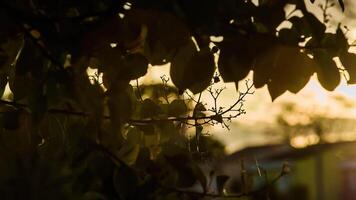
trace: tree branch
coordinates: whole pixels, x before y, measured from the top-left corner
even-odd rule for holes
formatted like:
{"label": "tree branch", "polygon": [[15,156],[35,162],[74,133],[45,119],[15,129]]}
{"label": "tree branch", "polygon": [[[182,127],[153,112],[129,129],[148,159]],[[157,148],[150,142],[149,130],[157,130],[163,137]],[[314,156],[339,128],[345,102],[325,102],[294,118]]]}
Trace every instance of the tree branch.
{"label": "tree branch", "polygon": [[[209,122],[218,118],[223,119],[230,119],[234,117],[236,117],[244,113],[239,113],[233,116],[232,115],[226,116],[223,115],[233,110],[235,106],[243,101],[244,97],[248,94],[253,94],[253,92],[251,92],[253,85],[248,85],[247,82],[246,81],[247,86],[248,86],[246,92],[240,93],[238,100],[231,106],[228,109],[217,114],[215,113],[211,115],[197,117],[193,115],[194,116],[176,117],[158,118],[136,119],[130,119],[129,118],[128,123],[135,125],[140,125],[144,124],[155,123],[165,121],[177,121],[186,123],[188,121],[195,120],[193,121],[200,120],[207,120],[207,121],[203,123],[209,123]],[[69,115],[81,117],[87,117],[91,116],[91,113],[80,111],[78,111],[68,110],[64,109],[51,108],[46,111],[50,114]],[[0,99],[0,104],[11,106],[18,108],[28,108],[29,106],[28,105],[16,102]],[[103,118],[106,119],[110,119],[110,115],[104,115]]]}

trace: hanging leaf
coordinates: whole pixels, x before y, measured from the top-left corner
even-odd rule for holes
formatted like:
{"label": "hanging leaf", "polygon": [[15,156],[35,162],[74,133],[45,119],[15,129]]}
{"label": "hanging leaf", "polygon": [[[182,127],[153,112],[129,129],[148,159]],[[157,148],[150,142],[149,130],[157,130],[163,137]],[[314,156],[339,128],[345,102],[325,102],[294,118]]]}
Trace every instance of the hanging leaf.
{"label": "hanging leaf", "polygon": [[130,54],[124,57],[124,65],[122,69],[120,70],[119,75],[121,79],[128,80],[132,80],[137,79],[143,76],[147,73],[148,63],[148,61],[143,55],[139,54]]}
{"label": "hanging leaf", "polygon": [[347,71],[349,75],[349,78],[348,83],[351,84],[356,84],[356,54],[347,52],[348,51],[342,51],[339,56],[340,60],[344,67]]}
{"label": "hanging leaf", "polygon": [[268,90],[271,97],[272,102],[273,101],[278,97],[285,93],[287,90],[286,86],[280,85],[272,81],[268,84]]}
{"label": "hanging leaf", "polygon": [[[191,36],[190,31],[187,25],[181,21],[178,17],[167,12],[155,10],[146,10],[134,8],[128,11],[125,15],[124,22],[124,29],[133,29],[130,27],[145,27],[146,33],[144,40],[134,40],[130,45],[140,42],[143,47],[143,53],[152,65],[161,65],[171,61],[177,49],[189,41]],[[130,35],[128,31],[128,36]]]}
{"label": "hanging leaf", "polygon": [[253,64],[254,56],[250,48],[248,43],[247,38],[242,38],[242,35],[239,39],[234,42],[228,41],[224,41],[219,44],[220,52],[218,64],[219,71],[222,77],[225,82],[237,82],[245,78],[251,69]]}
{"label": "hanging leaf", "polygon": [[188,27],[183,23],[175,16],[167,13],[161,12],[157,12],[155,19],[150,16],[149,19],[153,22],[152,26],[148,30],[148,34],[147,39],[145,45],[145,54],[149,60],[152,65],[161,65],[168,62],[172,60],[174,54],[177,49],[178,48],[183,45],[190,40],[190,31]]}
{"label": "hanging leaf", "polygon": [[[253,76],[254,86],[257,88],[263,87],[268,81],[271,74],[272,73],[271,68],[274,64],[274,59],[273,59],[275,56],[269,54],[273,54],[274,50],[273,49],[277,46],[279,45],[278,42],[275,37],[273,37],[265,35],[256,35],[250,39],[249,44],[251,47],[254,54]],[[269,60],[267,54],[272,57]]]}
{"label": "hanging leaf", "polygon": [[340,27],[341,26],[339,26],[336,32],[336,44],[337,44],[339,49],[341,49],[345,51],[346,50],[348,50],[349,46],[348,41],[346,40],[348,40],[345,35],[345,34]]}
{"label": "hanging leaf", "polygon": [[[299,48],[297,48],[282,46],[279,50],[281,54],[278,60],[278,64],[276,66],[276,72],[273,73],[271,77],[271,82],[267,85],[272,86],[279,87],[282,85],[285,85],[286,89],[294,93],[299,92],[307,83],[315,70],[316,63],[304,53],[300,52]],[[293,59],[293,62],[290,62],[290,59]],[[276,84],[281,85],[278,86]]]}
{"label": "hanging leaf", "polygon": [[273,100],[288,90],[292,92],[296,93],[304,87],[309,80],[310,76],[314,73],[315,67],[315,62],[304,53],[300,52],[299,48],[281,45],[277,45],[264,54],[258,57],[256,61],[254,75],[254,82],[259,82],[258,86],[261,86],[261,83],[267,83],[269,91]]}
{"label": "hanging leaf", "polygon": [[293,27],[289,29],[285,28],[278,31],[278,38],[281,39],[282,42],[286,44],[298,46],[298,45],[302,40],[301,41],[301,36],[297,29],[296,29]]}
{"label": "hanging leaf", "polygon": [[214,56],[208,47],[204,47],[198,52],[193,42],[191,39],[188,43],[180,48],[171,63],[170,75],[174,84],[182,91],[186,89],[191,90],[194,94],[201,92],[209,86],[215,70]]}
{"label": "hanging leaf", "polygon": [[274,32],[277,27],[285,20],[285,14],[284,9],[285,5],[289,2],[285,1],[281,1],[267,0],[262,2],[262,4],[258,6],[258,12],[256,12],[256,21],[261,22],[267,27],[269,32]]}
{"label": "hanging leaf", "polygon": [[307,28],[310,28],[312,35],[313,38],[318,41],[321,41],[325,32],[326,28],[325,24],[323,24],[319,19],[318,20],[314,14],[307,12],[308,13],[303,13],[304,15],[303,19],[305,19],[308,24],[309,27]]}
{"label": "hanging leaf", "polygon": [[341,79],[339,70],[331,55],[325,50],[318,50],[314,52],[314,59],[318,64],[316,71],[318,79],[321,84],[326,90],[333,91],[338,85],[339,84]]}
{"label": "hanging leaf", "polygon": [[192,79],[193,78],[192,74],[190,77],[187,76],[193,73],[193,70],[188,68],[188,63],[192,56],[196,54],[197,50],[193,42],[194,41],[189,40],[189,42],[179,48],[179,49],[171,63],[170,75],[173,82],[180,90],[184,90],[187,89],[188,85],[188,81],[192,81],[193,80],[188,80],[188,78]]}
{"label": "hanging leaf", "polygon": [[312,34],[312,30],[308,22],[304,17],[294,16],[288,19],[288,21],[292,23],[292,27],[291,28],[295,30],[299,33],[300,36],[304,36],[304,38],[310,37]]}

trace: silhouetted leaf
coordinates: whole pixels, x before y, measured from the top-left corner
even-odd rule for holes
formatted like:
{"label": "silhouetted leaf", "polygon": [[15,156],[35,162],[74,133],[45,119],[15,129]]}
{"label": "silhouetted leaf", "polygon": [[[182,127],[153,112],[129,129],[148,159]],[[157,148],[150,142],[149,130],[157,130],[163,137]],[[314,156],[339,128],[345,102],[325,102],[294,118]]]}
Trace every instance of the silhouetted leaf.
{"label": "silhouetted leaf", "polygon": [[287,1],[282,1],[267,0],[259,2],[261,3],[258,7],[258,12],[256,12],[256,21],[259,21],[267,27],[269,32],[274,31],[281,23],[281,22],[285,20],[285,13],[283,9],[287,3]]}
{"label": "silhouetted leaf", "polygon": [[[273,100],[287,91],[296,93],[302,89],[315,71],[323,87],[332,91],[341,80],[333,58],[338,56],[350,76],[349,83],[356,83],[355,54],[349,52],[348,38],[344,35],[349,32],[347,27],[337,27],[336,33],[326,32],[326,25],[320,20],[318,11],[309,8],[311,3],[299,0],[280,1],[276,0],[243,1],[239,0],[151,1],[140,0],[134,1],[111,0],[75,1],[40,1],[4,0],[0,4],[0,94],[3,94],[7,80],[13,94],[10,99],[24,106],[2,106],[0,149],[0,191],[2,199],[116,199],[123,200],[146,199],[195,199],[204,196],[161,188],[162,184],[172,188],[198,186],[199,181],[204,190],[209,188],[204,172],[195,160],[223,154],[223,146],[203,136],[203,124],[195,127],[198,137],[187,143],[185,123],[171,119],[188,114],[199,118],[207,115],[204,104],[184,101],[178,96],[187,89],[195,93],[203,92],[210,84],[220,82],[220,76],[213,77],[215,70],[214,55],[219,56],[218,67],[223,81],[239,83],[252,69],[255,88],[260,88],[266,84]],[[159,65],[171,63],[170,77],[176,87],[168,85],[140,86],[134,90],[129,82],[146,74],[148,65]],[[251,192],[252,180],[247,173],[241,173],[242,193]],[[223,189],[228,177],[223,175],[216,177],[218,194],[224,195]],[[97,76],[88,78],[86,71],[88,67],[99,70]],[[211,119],[222,123],[222,116],[216,114]],[[285,12],[287,3],[296,9],[289,13]],[[345,9],[344,0],[338,0],[341,10]],[[280,23],[287,25],[286,19],[293,24],[289,29]],[[170,103],[161,100],[168,95]],[[189,152],[197,147],[200,152]]]}
{"label": "silhouetted leaf", "polygon": [[344,51],[340,53],[339,57],[344,67],[347,71],[350,77],[348,81],[349,84],[355,84],[356,82],[356,54],[347,52],[348,51]]}
{"label": "silhouetted leaf", "polygon": [[272,80],[270,84],[268,84],[268,90],[271,97],[272,102],[273,101],[278,97],[285,93],[287,90],[287,88],[285,86],[277,84],[272,84],[273,82]]}
{"label": "silhouetted leaf", "polygon": [[288,21],[292,23],[292,29],[296,30],[299,34],[300,36],[304,36],[304,38],[310,37],[312,34],[312,29],[310,25],[307,20],[303,17],[294,16],[288,19]]}
{"label": "silhouetted leaf", "polygon": [[218,63],[219,71],[222,77],[225,82],[237,82],[241,80],[247,76],[252,67],[254,56],[250,48],[248,43],[247,38],[242,38],[242,37],[238,40],[233,42],[229,41],[225,42],[225,41],[219,44],[220,52]]}
{"label": "silhouetted leaf", "polygon": [[283,29],[281,29],[278,33],[278,38],[280,38],[282,42],[287,43],[285,44],[295,45],[297,46],[301,41],[300,33],[294,28],[289,29],[285,28]]}
{"label": "silhouetted leaf", "polygon": [[332,59],[333,57],[324,50],[319,50],[314,52],[314,58],[318,64],[318,66],[316,69],[317,76],[319,81],[324,88],[330,91],[333,91],[337,86],[340,82],[340,75],[339,70],[335,63]]}
{"label": "silhouetted leaf", "polygon": [[215,70],[214,58],[212,53],[209,48],[205,47],[198,52],[192,40],[188,43],[180,48],[172,61],[170,73],[173,83],[181,90],[190,89],[193,93],[197,93],[201,92],[209,86]]}
{"label": "silhouetted leaf", "polygon": [[320,21],[316,18],[314,14],[307,12],[308,13],[304,13],[304,17],[303,18],[308,22],[312,35],[312,36],[315,40],[320,41],[322,39],[326,29],[326,26]]}
{"label": "silhouetted leaf", "polygon": [[153,13],[147,13],[148,15],[147,19],[151,25],[148,29],[147,39],[146,40],[144,53],[152,65],[160,65],[171,61],[173,57],[176,50],[190,40],[190,31],[188,27],[181,20],[175,16],[168,13],[162,12],[157,12]]}
{"label": "silhouetted leaf", "polygon": [[121,76],[121,78],[128,80],[133,80],[145,75],[147,72],[148,65],[148,61],[143,55],[139,54],[128,54],[124,59],[124,68],[119,72]]}
{"label": "silhouetted leaf", "polygon": [[[300,52],[299,48],[292,47],[280,45],[276,45],[267,52],[257,58],[254,74],[254,82],[257,81],[260,83],[266,82],[272,98],[273,100],[288,90],[295,93],[302,89],[308,81],[310,77],[315,71],[315,62],[304,53]],[[258,86],[262,86],[259,83]]]}
{"label": "silhouetted leaf", "polygon": [[344,50],[344,51],[348,49],[349,47],[348,41],[347,41],[348,39],[346,38],[344,33],[340,27],[339,26],[336,32],[336,43],[339,49]]}

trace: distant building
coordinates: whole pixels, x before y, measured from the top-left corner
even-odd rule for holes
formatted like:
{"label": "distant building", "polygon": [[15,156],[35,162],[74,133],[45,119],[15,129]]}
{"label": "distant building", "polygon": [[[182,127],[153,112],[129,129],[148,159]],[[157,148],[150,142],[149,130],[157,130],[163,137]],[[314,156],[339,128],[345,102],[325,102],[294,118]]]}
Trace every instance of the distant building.
{"label": "distant building", "polygon": [[[295,199],[312,200],[352,200],[356,199],[356,142],[339,142],[333,143],[313,145],[305,148],[297,149],[287,145],[272,145],[253,147],[247,148],[232,154],[217,163],[218,174],[224,174],[232,176],[226,186],[227,191],[238,193],[242,191],[247,186],[250,190],[262,187],[265,183],[265,177],[263,174],[263,169],[267,172],[269,180],[280,173],[284,162],[288,162],[291,169],[291,172],[276,182],[270,190],[269,194],[273,200],[291,200]],[[242,168],[246,171],[247,179],[242,184]],[[250,199],[261,199],[257,196]]]}

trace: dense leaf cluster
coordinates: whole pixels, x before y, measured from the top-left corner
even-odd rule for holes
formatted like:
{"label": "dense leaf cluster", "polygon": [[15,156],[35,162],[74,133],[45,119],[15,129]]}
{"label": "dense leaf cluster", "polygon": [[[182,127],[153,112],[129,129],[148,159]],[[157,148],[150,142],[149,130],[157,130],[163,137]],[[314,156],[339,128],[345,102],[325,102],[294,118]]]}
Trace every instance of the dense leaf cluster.
{"label": "dense leaf cluster", "polygon": [[[123,1],[119,0],[52,0],[1,0],[0,5],[0,93],[4,94],[7,83],[12,93],[8,101],[1,100],[1,164],[0,192],[2,199],[165,199],[201,198],[201,195],[189,195],[179,189],[191,186],[198,182],[204,192],[208,184],[207,179],[187,149],[185,133],[187,121],[207,118],[204,106],[198,102],[193,106],[178,97],[187,89],[194,93],[199,93],[208,88],[217,68],[224,81],[237,83],[246,77],[249,72],[253,71],[253,81],[256,88],[267,85],[273,100],[288,90],[295,93],[305,86],[312,74],[316,72],[323,87],[332,91],[340,82],[339,68],[333,59],[338,57],[349,75],[349,83],[356,83],[356,55],[349,52],[349,45],[345,35],[347,29],[340,25],[335,32],[326,32],[326,25],[309,12],[303,0],[260,0],[257,5],[248,0],[198,0],[194,1],[182,0]],[[170,78],[178,89],[156,88],[148,92],[131,86],[130,82],[146,74],[148,65],[161,65],[171,63]],[[287,4],[295,5],[295,9],[302,12],[302,16],[286,15],[284,9]],[[88,67],[96,69],[103,74],[103,80],[89,78],[87,74]],[[215,115],[209,119],[221,123],[224,119],[220,111],[215,107]],[[291,28],[279,27],[282,22],[290,22]],[[222,191],[225,178],[218,186],[217,194]],[[201,134],[202,125],[196,127],[197,135]],[[164,91],[157,95],[155,91]],[[343,10],[343,2],[339,1]]]}

